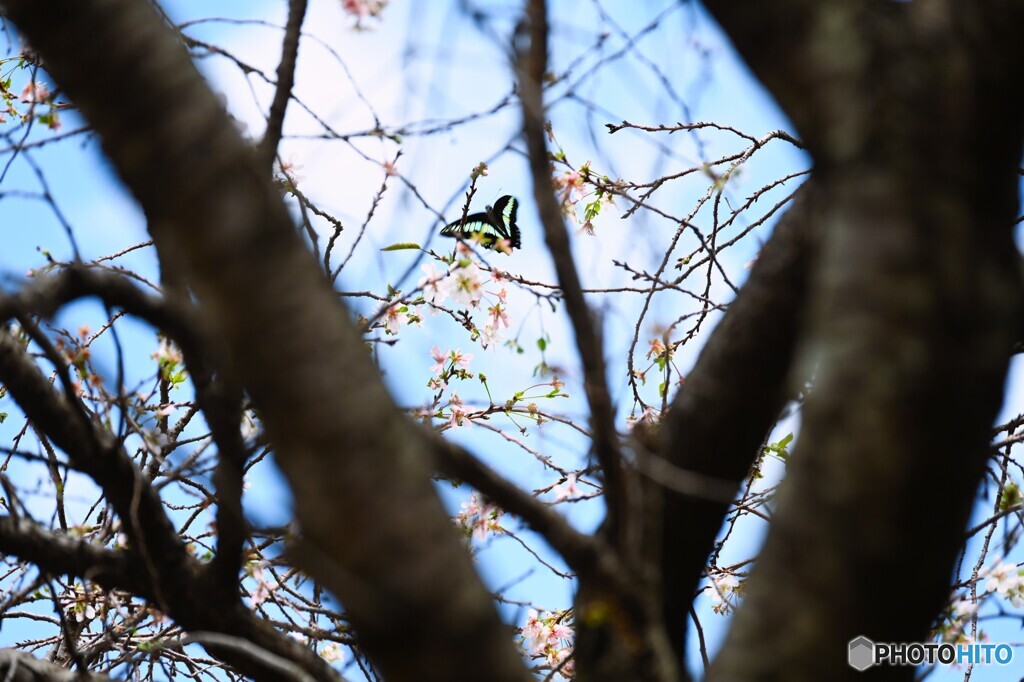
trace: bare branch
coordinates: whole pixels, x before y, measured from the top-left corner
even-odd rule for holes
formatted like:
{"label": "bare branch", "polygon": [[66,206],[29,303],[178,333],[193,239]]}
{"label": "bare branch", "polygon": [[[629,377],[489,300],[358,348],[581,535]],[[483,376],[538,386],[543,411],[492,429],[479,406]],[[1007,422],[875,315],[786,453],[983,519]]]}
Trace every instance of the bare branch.
{"label": "bare branch", "polygon": [[109,589],[124,589],[144,598],[151,598],[153,590],[138,559],[127,552],[117,552],[65,536],[47,532],[31,520],[4,515],[0,520],[0,552],[33,562],[44,571],[52,575],[65,575],[89,579]]}
{"label": "bare branch", "polygon": [[594,452],[604,474],[608,513],[605,526],[614,546],[623,550],[626,546],[627,488],[624,481],[622,453],[619,449],[611,400],[607,384],[604,351],[600,336],[600,326],[585,300],[579,276],[572,257],[567,230],[553,189],[548,153],[545,141],[545,120],[543,90],[548,57],[547,46],[548,37],[547,6],[543,0],[531,0],[528,4],[529,32],[528,48],[523,48],[517,56],[520,78],[520,92],[523,109],[523,129],[528,148],[535,200],[538,206],[548,248],[551,253],[568,314],[573,327],[584,373],[584,388],[591,411],[590,419],[594,442]]}
{"label": "bare branch", "polygon": [[259,154],[268,169],[273,163],[281,137],[287,106],[292,94],[301,33],[301,28],[307,7],[307,0],[288,0],[289,13],[282,48],[282,56],[277,71],[277,80],[274,98],[270,110],[265,134],[259,145]]}
{"label": "bare branch", "polygon": [[5,682],[108,682],[112,679],[104,675],[92,674],[77,670],[71,670],[55,664],[37,659],[29,654],[22,653],[11,649],[0,649],[0,675]]}

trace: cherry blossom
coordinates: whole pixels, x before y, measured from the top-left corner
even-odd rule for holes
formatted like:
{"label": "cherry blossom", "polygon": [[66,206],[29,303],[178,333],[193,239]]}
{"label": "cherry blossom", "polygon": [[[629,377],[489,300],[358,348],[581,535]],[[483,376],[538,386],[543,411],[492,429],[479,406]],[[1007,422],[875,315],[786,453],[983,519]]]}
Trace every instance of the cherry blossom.
{"label": "cherry blossom", "polygon": [[165,337],[162,337],[157,351],[153,353],[151,357],[155,359],[162,365],[168,365],[173,366],[183,363],[183,357],[179,348]]}
{"label": "cherry blossom", "polygon": [[715,577],[711,588],[712,608],[714,612],[720,615],[725,615],[735,608],[737,600],[742,588],[737,577],[730,575]]}
{"label": "cherry blossom", "polygon": [[500,533],[504,531],[498,523],[498,519],[502,512],[496,505],[484,501],[482,497],[477,491],[473,491],[468,501],[462,504],[462,511],[457,515],[455,520],[463,530],[469,532],[472,538],[477,541],[483,541],[489,533]]}
{"label": "cherry blossom", "polygon": [[485,325],[481,331],[480,338],[481,345],[485,348],[493,349],[501,342],[502,338],[496,326],[496,325],[490,323]]}
{"label": "cherry blossom", "polygon": [[569,171],[560,176],[553,178],[554,185],[562,190],[562,202],[566,205],[578,200],[584,195],[584,175],[579,171]]}
{"label": "cherry blossom", "polygon": [[659,339],[649,339],[649,350],[646,357],[649,359],[653,357],[656,358],[664,356],[666,348],[663,342]]}
{"label": "cherry blossom", "polygon": [[563,483],[556,485],[553,491],[556,496],[556,502],[575,499],[582,494],[577,484],[578,474],[571,474]]}
{"label": "cherry blossom", "polygon": [[[494,327],[496,328],[500,325],[504,325],[505,328],[509,328],[510,324],[508,316],[506,311],[501,304],[496,304],[488,309],[488,313],[490,314]],[[505,293],[503,289],[501,293]]]}
{"label": "cherry blossom", "polygon": [[451,353],[451,359],[455,365],[463,369],[468,369],[469,363],[473,358],[472,354],[462,352],[461,349],[457,349]]}
{"label": "cherry blossom", "polygon": [[41,82],[38,81],[34,82],[29,82],[22,91],[19,96],[19,101],[27,103],[35,103],[44,102],[49,98],[51,94],[47,86]]}
{"label": "cherry blossom", "polygon": [[450,428],[458,428],[473,422],[468,415],[468,411],[465,408],[461,399],[457,394],[453,392],[449,400],[449,424]]}
{"label": "cherry blossom", "polygon": [[968,599],[958,599],[955,603],[953,609],[953,616],[959,620],[967,620],[973,617],[977,612],[979,607],[978,603],[967,598]]}
{"label": "cherry blossom", "polygon": [[320,655],[322,659],[329,663],[344,662],[344,651],[335,643],[326,644],[321,650]]}
{"label": "cherry blossom", "polygon": [[474,264],[470,264],[453,270],[450,277],[445,282],[447,289],[447,294],[461,306],[474,307],[478,304],[483,292],[482,284],[480,280],[480,269]]}
{"label": "cherry blossom", "polygon": [[384,313],[384,317],[386,333],[396,335],[402,326],[411,324],[422,325],[422,320],[417,309],[400,302],[396,302],[387,306]]}
{"label": "cherry blossom", "polygon": [[405,316],[399,304],[393,304],[388,307],[385,313],[385,327],[388,334],[396,335],[401,327],[406,321]]}
{"label": "cherry blossom", "polygon": [[1008,599],[1016,606],[1024,605],[1024,578],[1015,564],[1009,564],[999,560],[995,565],[985,569],[981,572],[981,576],[988,576],[984,586],[987,591],[996,593]]}
{"label": "cherry blossom", "polygon": [[447,363],[449,352],[448,350],[443,351],[437,346],[433,346],[431,350],[431,356],[436,363],[430,367],[430,372],[433,374],[438,375],[443,372]]}
{"label": "cherry blossom", "polygon": [[426,275],[418,281],[418,288],[422,289],[424,300],[433,304],[438,305],[442,304],[448,295],[446,288],[443,284],[448,275],[447,271],[440,271],[436,269],[433,263],[426,263],[421,268]]}
{"label": "cherry blossom", "polygon": [[387,4],[387,0],[342,0],[341,4],[344,11],[360,20],[367,17],[374,17],[379,15]]}
{"label": "cherry blossom", "polygon": [[573,629],[564,620],[565,614],[554,614],[546,611],[541,616],[535,609],[529,609],[527,620],[520,633],[531,655],[536,656],[543,656],[548,666],[553,670],[560,667],[560,675],[567,680],[572,677],[574,673],[571,660],[563,665],[563,661],[572,653]]}

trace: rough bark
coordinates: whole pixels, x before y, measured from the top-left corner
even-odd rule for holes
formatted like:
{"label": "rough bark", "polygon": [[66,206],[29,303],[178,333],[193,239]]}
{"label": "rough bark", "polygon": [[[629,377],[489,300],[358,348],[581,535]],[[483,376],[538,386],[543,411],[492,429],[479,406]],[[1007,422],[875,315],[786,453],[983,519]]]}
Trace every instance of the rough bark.
{"label": "rough bark", "polygon": [[[1017,212],[1017,168],[1021,152],[1020,43],[1011,37],[1022,26],[1019,3],[957,3],[937,0],[911,3],[784,2],[707,2],[741,53],[794,120],[815,161],[815,179],[827,191],[821,257],[815,265],[808,333],[801,357],[804,374],[814,373],[814,390],[807,401],[802,430],[765,545],[728,638],[710,673],[709,680],[796,680],[851,679],[858,674],[846,665],[846,641],[861,633],[877,641],[921,641],[947,599],[953,563],[984,464],[991,425],[999,406],[1021,293],[1011,231]],[[873,678],[913,679],[912,668],[873,668]],[[903,570],[913,577],[893,584]]]}

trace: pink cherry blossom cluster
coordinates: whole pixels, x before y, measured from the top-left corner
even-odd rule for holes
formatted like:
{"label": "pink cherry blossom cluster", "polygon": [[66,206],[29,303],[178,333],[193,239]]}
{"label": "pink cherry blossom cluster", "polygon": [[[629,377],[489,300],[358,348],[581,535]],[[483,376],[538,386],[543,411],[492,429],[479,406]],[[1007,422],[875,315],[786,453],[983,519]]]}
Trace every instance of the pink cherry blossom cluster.
{"label": "pink cherry blossom cluster", "polygon": [[[975,639],[972,635],[972,622],[978,612],[980,603],[974,600],[968,595],[955,595],[948,619],[937,629],[942,641],[950,643],[974,643]],[[984,639],[985,635],[978,631],[978,639]]]}
{"label": "pink cherry blossom cluster", "polygon": [[992,566],[982,569],[980,576],[986,578],[985,589],[988,593],[996,594],[1010,601],[1012,605],[1018,608],[1024,606],[1024,576],[1021,569],[1015,564],[999,560]]}
{"label": "pink cherry blossom cluster", "polygon": [[268,598],[278,585],[277,581],[272,574],[268,576],[267,569],[267,562],[260,562],[250,566],[248,570],[254,582],[253,587],[248,591],[249,604],[250,608],[255,610],[259,606]]}
{"label": "pink cherry blossom cluster", "polygon": [[28,82],[18,97],[20,101],[26,103],[41,103],[46,101],[50,98],[51,94],[50,90],[44,83],[36,81],[37,82]]}
{"label": "pink cherry blossom cluster", "polygon": [[[466,257],[455,261],[447,271],[439,271],[433,263],[423,264],[422,269],[425,274],[418,282],[418,287],[422,290],[424,301],[428,304],[438,307],[450,298],[458,307],[467,309],[479,308],[482,300],[486,295],[493,304],[487,307],[488,320],[481,329],[474,329],[474,340],[479,339],[483,348],[493,348],[501,342],[500,327],[509,328],[510,322],[507,311],[507,291],[503,288],[496,292],[489,292],[483,287],[487,283],[501,282],[502,274],[496,271],[492,272],[489,281],[484,281],[485,271]],[[464,245],[460,244],[459,249],[466,249]]]}
{"label": "pink cherry blossom cluster", "polygon": [[385,333],[391,335],[397,335],[399,331],[403,326],[410,325],[422,326],[422,319],[419,313],[418,307],[399,302],[395,302],[387,305],[383,314]]}
{"label": "pink cherry blossom cluster", "polygon": [[462,511],[456,516],[455,520],[462,530],[478,542],[486,539],[489,533],[499,534],[505,532],[498,522],[503,512],[497,506],[483,498],[477,491],[473,491],[468,501],[462,504]]}
{"label": "pink cherry blossom cluster", "polygon": [[355,28],[360,29],[366,28],[364,21],[368,18],[378,18],[387,4],[387,0],[341,0],[342,9],[356,20]]}
{"label": "pink cherry blossom cluster", "polygon": [[526,623],[521,630],[521,636],[531,655],[535,657],[544,657],[552,670],[557,669],[562,678],[571,680],[574,675],[573,660],[565,660],[572,654],[574,631],[567,622],[569,613],[564,611],[557,613],[545,612],[541,615],[536,610],[530,609]]}
{"label": "pink cherry blossom cluster", "polygon": [[715,613],[721,615],[726,615],[736,608],[742,592],[743,587],[738,578],[732,575],[723,575],[713,579],[710,591],[713,604],[712,608]]}
{"label": "pink cherry blossom cluster", "polygon": [[579,473],[569,475],[563,482],[556,485],[553,490],[556,497],[556,502],[560,502],[564,501],[577,499],[582,493],[578,486],[578,479]]}

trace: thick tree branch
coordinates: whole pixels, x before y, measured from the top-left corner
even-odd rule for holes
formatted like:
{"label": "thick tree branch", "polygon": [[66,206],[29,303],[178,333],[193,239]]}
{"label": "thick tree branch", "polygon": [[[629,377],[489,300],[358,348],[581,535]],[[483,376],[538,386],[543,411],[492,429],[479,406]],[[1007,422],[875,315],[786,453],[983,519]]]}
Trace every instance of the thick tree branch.
{"label": "thick tree branch", "polygon": [[551,169],[545,139],[545,112],[543,100],[543,87],[548,58],[548,35],[547,8],[545,0],[531,0],[528,4],[529,42],[517,56],[520,81],[520,94],[523,110],[523,130],[528,149],[535,199],[566,307],[574,331],[584,375],[584,389],[591,412],[590,421],[595,455],[605,477],[605,495],[608,512],[605,529],[613,545],[620,549],[625,549],[627,493],[622,466],[622,457],[615,428],[615,417],[607,384],[606,368],[600,334],[600,326],[586,302],[572,255],[567,231],[551,180]]}
{"label": "thick tree branch", "polygon": [[307,0],[288,0],[289,11],[282,48],[282,56],[277,71],[277,83],[267,122],[267,128],[259,146],[259,154],[269,171],[277,154],[277,149],[281,139],[287,105],[292,95],[302,25],[307,9]]}
{"label": "thick tree branch", "polygon": [[6,682],[108,682],[112,679],[104,675],[86,673],[82,671],[68,669],[55,664],[37,659],[31,655],[10,649],[0,649],[0,677]]}
{"label": "thick tree branch", "polygon": [[[1022,150],[1021,48],[1003,39],[1007,17],[990,10],[1000,4],[935,1],[909,3],[791,3],[793,14],[741,14],[747,2],[709,2],[745,57],[778,95],[816,160],[816,175],[829,200],[822,210],[823,242],[815,268],[801,367],[815,377],[801,432],[766,542],[727,641],[711,669],[709,680],[786,679],[794,680],[851,679],[856,675],[841,656],[824,656],[861,633],[879,641],[922,641],[948,597],[950,577],[987,454],[991,426],[999,405],[1022,292],[1011,231],[1018,211],[1018,168]],[[783,81],[795,65],[793,55],[800,55],[823,80],[802,97]],[[901,588],[898,609],[889,600],[891,566],[916,565],[914,580]],[[767,52],[763,43],[780,31],[788,45]],[[912,668],[885,670],[886,679],[912,679]],[[790,36],[792,25],[806,28]]]}
{"label": "thick tree branch", "polygon": [[533,530],[544,537],[551,546],[582,579],[598,580],[610,586],[627,587],[623,581],[626,572],[610,547],[605,544],[602,538],[579,533],[559,514],[491,469],[457,445],[438,439],[434,449],[439,472],[470,484],[492,500],[505,511],[517,515]]}
{"label": "thick tree branch", "polygon": [[223,340],[232,364],[226,369],[244,386],[259,409],[279,464],[291,482],[302,534],[294,552],[310,573],[333,591],[345,605],[365,650],[389,680],[448,680],[459,678],[526,681],[527,671],[433,489],[421,432],[394,406],[346,313],[293,229],[288,212],[249,147],[237,134],[181,47],[146,4],[128,0],[97,0],[93,2],[4,0],[9,15],[47,61],[49,71],[95,127],[114,166],[145,209],[156,244],[171,265],[185,270],[209,327]]}
{"label": "thick tree branch", "polygon": [[[792,364],[806,306],[811,268],[820,237],[821,208],[825,201],[820,187],[812,180],[799,190],[796,201],[783,216],[760,253],[748,279],[719,324],[715,327],[662,425],[662,454],[669,462],[686,471],[732,483],[735,493],[747,475],[787,396],[786,383]],[[682,665],[687,616],[692,599],[729,505],[727,501],[679,494],[666,485],[661,530],[663,593],[663,616],[678,658]]]}
{"label": "thick tree branch", "polygon": [[109,306],[118,307],[162,330],[175,340],[185,353],[199,357],[207,351],[208,340],[203,340],[195,311],[168,300],[147,294],[126,278],[99,269],[75,265],[58,270],[46,276],[34,279],[16,292],[0,296],[0,319],[9,319],[24,313],[50,319],[66,303],[89,296],[96,296]]}
{"label": "thick tree branch", "polygon": [[107,589],[125,590],[143,598],[151,599],[153,592],[144,569],[137,557],[125,552],[116,552],[65,536],[50,533],[28,519],[3,516],[0,520],[0,553],[32,562],[47,574],[80,577],[93,581]]}
{"label": "thick tree branch", "polygon": [[241,431],[242,405],[242,392],[223,376],[214,381],[207,381],[205,386],[197,389],[197,398],[218,449],[218,461],[214,476],[217,493],[217,552],[208,567],[211,583],[225,590],[232,590],[236,587],[243,557],[245,540],[248,535],[248,525],[244,516],[242,502],[245,465],[248,453]]}

